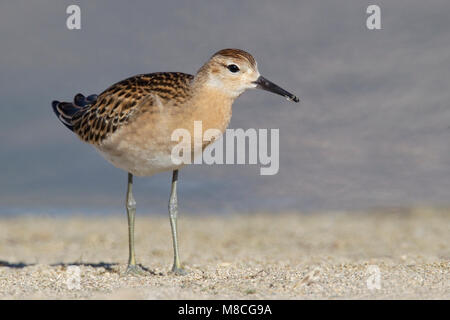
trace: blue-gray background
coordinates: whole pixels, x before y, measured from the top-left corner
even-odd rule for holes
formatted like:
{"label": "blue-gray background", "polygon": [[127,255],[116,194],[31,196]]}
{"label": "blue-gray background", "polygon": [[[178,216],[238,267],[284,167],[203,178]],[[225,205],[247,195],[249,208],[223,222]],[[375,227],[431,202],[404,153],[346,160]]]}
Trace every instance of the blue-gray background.
{"label": "blue-gray background", "polygon": [[[277,176],[260,176],[258,166],[192,166],[181,171],[179,195],[183,212],[236,212],[297,210],[301,211],[359,209],[378,207],[450,204],[450,3],[446,0],[347,1],[160,1],[8,1],[0,3],[0,176],[0,208],[3,213],[26,212],[122,212],[126,175],[108,163],[91,147],[81,142],[58,122],[50,108],[51,99],[71,99],[76,92],[99,93],[111,84],[133,74],[160,71],[178,71],[193,73],[217,50],[228,47],[244,48],[256,57],[262,75],[301,96],[302,104],[292,104],[277,96],[256,90],[246,93],[235,102],[230,128],[280,128],[280,170]],[[135,193],[140,212],[165,212],[169,189],[170,173],[136,179]],[[66,6],[79,3],[82,11],[82,30],[70,32],[66,27]],[[382,31],[370,31],[365,27],[366,9],[370,3],[381,6]]]}

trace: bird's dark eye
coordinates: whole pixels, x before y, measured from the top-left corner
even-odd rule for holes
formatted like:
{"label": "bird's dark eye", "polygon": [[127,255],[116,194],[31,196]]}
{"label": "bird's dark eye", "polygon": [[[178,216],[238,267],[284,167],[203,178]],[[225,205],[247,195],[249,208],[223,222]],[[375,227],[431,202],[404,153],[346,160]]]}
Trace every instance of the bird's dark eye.
{"label": "bird's dark eye", "polygon": [[231,64],[226,67],[231,71],[229,72],[235,73],[239,71],[240,70],[238,66],[234,64]]}

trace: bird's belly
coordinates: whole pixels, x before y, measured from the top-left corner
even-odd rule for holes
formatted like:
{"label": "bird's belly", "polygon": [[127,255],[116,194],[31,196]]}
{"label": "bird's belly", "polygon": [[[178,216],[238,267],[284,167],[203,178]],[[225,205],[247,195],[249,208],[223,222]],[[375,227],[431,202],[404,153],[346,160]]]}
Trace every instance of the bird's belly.
{"label": "bird's belly", "polygon": [[172,160],[171,153],[159,150],[155,150],[134,148],[130,148],[125,152],[116,153],[98,149],[104,158],[115,166],[133,174],[137,176],[150,176],[160,172],[176,170],[182,167],[182,165],[175,165]]}

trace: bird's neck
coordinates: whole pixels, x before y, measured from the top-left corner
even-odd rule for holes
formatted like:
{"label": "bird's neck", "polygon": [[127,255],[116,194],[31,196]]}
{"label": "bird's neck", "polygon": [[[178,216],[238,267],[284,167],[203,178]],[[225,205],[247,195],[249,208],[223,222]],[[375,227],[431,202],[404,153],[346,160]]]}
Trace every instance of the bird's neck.
{"label": "bird's neck", "polygon": [[202,121],[203,130],[212,129],[218,129],[223,133],[227,127],[231,118],[232,112],[232,104],[235,99],[219,88],[208,85],[207,81],[205,81],[197,75],[192,84],[192,94],[189,105],[190,105],[190,113],[189,117],[191,121]]}

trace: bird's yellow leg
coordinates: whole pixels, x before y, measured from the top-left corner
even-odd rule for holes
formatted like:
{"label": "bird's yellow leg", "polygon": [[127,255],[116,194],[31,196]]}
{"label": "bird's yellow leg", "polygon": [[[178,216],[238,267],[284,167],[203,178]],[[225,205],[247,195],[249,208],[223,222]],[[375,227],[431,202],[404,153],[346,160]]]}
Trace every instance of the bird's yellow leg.
{"label": "bird's yellow leg", "polygon": [[173,243],[174,253],[174,263],[171,271],[177,275],[186,275],[187,273],[182,267],[180,262],[179,253],[178,243],[177,220],[178,211],[177,196],[177,190],[178,170],[174,170],[173,173],[171,191],[168,208],[169,208],[169,212]]}
{"label": "bird's yellow leg", "polygon": [[144,271],[136,264],[134,242],[134,227],[135,223],[136,203],[132,193],[133,175],[130,173],[128,173],[128,183],[126,201],[126,205],[128,220],[129,247],[129,257],[127,269],[125,274],[143,275]]}

